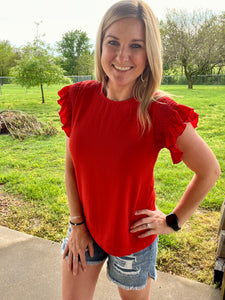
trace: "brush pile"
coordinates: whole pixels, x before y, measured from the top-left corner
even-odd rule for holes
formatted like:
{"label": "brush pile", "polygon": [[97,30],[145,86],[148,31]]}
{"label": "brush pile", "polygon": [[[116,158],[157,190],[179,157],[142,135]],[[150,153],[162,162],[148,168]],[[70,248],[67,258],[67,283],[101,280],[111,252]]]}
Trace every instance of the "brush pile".
{"label": "brush pile", "polygon": [[11,110],[5,110],[0,112],[0,134],[9,134],[15,139],[23,140],[25,138],[32,135],[36,135],[41,136],[39,135],[49,136],[57,134],[57,130],[54,126],[50,124],[46,124],[37,120],[37,119],[34,115],[25,113],[21,111]]}

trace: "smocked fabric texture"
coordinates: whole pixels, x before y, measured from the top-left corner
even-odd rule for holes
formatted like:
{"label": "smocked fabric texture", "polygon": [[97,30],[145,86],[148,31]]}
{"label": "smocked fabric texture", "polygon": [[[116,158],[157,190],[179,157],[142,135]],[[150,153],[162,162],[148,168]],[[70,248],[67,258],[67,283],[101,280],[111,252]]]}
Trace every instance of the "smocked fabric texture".
{"label": "smocked fabric texture", "polygon": [[149,108],[149,112],[151,119],[151,128],[142,134],[137,118],[137,111],[140,103],[134,98],[122,101],[113,101],[104,96],[102,89],[102,84],[96,81],[85,81],[68,86],[59,91],[60,98],[57,102],[62,106],[59,114],[63,125],[62,128],[70,139],[70,149],[76,175],[78,190],[87,226],[96,243],[109,254],[116,256],[122,256],[137,252],[149,246],[154,242],[156,234],[140,240],[137,235],[129,232],[130,225],[138,218],[134,214],[136,210],[147,208],[155,211],[155,196],[153,171],[159,152],[163,148],[169,149],[173,163],[179,163],[182,157],[182,153],[176,144],[176,140],[183,132],[188,122],[192,124],[194,128],[197,126],[198,116],[192,108],[178,104],[168,97],[164,97],[152,103]]}

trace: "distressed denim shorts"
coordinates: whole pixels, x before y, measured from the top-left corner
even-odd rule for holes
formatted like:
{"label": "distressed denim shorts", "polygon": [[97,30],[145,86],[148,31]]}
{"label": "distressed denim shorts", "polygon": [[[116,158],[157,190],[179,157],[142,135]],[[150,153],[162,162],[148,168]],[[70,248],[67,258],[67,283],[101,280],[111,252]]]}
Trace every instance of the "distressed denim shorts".
{"label": "distressed denim shorts", "polygon": [[[130,290],[138,290],[142,289],[146,286],[147,282],[148,276],[155,280],[157,276],[156,271],[156,265],[158,242],[158,237],[153,243],[153,244],[142,250],[133,254],[121,257],[113,256],[108,254],[101,248],[97,244],[93,239],[94,251],[94,257],[90,257],[89,253],[90,252],[86,251],[86,258],[87,264],[92,265],[99,264],[103,262],[107,259],[107,275],[109,280],[113,282],[123,289]],[[69,228],[67,238],[63,240],[62,247],[62,255],[64,251],[72,228]]]}

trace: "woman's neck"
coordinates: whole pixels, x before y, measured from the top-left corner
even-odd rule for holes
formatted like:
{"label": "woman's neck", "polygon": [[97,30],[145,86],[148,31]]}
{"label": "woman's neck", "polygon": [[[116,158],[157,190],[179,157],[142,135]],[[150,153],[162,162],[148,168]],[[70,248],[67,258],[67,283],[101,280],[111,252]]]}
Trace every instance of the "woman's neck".
{"label": "woman's neck", "polygon": [[132,88],[128,88],[121,86],[116,86],[116,87],[109,83],[108,83],[106,87],[106,97],[111,100],[118,101],[128,100],[129,99],[133,97],[132,92]]}

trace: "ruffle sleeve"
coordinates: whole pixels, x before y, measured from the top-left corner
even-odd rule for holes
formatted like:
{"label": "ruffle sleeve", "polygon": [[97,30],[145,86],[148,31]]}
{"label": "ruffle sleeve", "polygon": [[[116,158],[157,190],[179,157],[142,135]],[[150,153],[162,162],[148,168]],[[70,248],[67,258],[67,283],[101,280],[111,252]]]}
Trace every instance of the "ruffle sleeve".
{"label": "ruffle sleeve", "polygon": [[60,98],[57,102],[61,107],[59,114],[62,125],[63,125],[62,128],[65,132],[68,137],[70,137],[71,130],[72,116],[75,100],[76,97],[78,92],[79,87],[78,84],[74,84],[72,85],[66,86],[59,91],[58,94]]}
{"label": "ruffle sleeve", "polygon": [[156,139],[157,144],[160,149],[167,148],[170,152],[173,163],[176,164],[180,162],[182,157],[183,152],[178,148],[176,143],[177,139],[183,132],[187,125],[187,123],[191,123],[194,128],[198,127],[197,126],[198,120],[198,114],[194,110],[194,109],[184,105],[178,104],[174,101],[168,97],[167,101],[162,101],[158,106],[156,133],[157,138]]}

